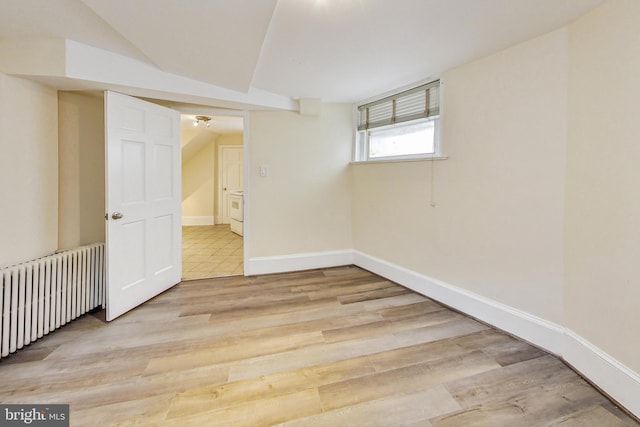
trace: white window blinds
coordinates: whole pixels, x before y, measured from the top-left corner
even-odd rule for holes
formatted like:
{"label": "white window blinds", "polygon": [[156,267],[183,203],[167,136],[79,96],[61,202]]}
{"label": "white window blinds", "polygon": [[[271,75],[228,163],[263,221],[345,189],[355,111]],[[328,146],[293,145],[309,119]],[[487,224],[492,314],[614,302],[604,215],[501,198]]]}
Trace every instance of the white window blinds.
{"label": "white window blinds", "polygon": [[358,107],[359,112],[358,131],[405,122],[425,118],[434,117],[439,115],[439,87],[440,83],[439,80],[363,105]]}

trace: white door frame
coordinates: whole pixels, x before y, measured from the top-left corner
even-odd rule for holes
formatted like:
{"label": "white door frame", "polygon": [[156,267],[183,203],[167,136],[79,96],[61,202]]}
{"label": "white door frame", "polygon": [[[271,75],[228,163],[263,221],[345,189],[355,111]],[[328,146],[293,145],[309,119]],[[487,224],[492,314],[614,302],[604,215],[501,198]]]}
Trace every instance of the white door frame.
{"label": "white door frame", "polygon": [[251,201],[250,195],[251,191],[249,177],[250,177],[249,150],[249,142],[250,138],[249,125],[249,112],[246,110],[242,111],[238,111],[219,109],[214,107],[210,108],[199,108],[197,109],[174,106],[173,108],[185,114],[219,115],[243,117],[243,175],[244,197],[243,234],[244,242],[243,246],[244,250],[243,257],[245,261],[244,274],[249,275],[249,270],[247,264],[249,257],[250,239],[251,231],[250,210],[249,208]]}

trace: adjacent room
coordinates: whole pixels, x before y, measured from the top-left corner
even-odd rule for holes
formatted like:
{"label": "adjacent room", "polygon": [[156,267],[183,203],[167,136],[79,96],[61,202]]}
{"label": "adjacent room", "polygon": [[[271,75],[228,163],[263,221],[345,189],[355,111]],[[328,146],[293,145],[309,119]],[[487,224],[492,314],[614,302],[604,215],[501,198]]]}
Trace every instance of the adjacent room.
{"label": "adjacent room", "polygon": [[244,121],[242,116],[181,114],[182,187],[182,280],[189,280],[243,274],[243,211],[243,181]]}
{"label": "adjacent room", "polygon": [[640,200],[637,196],[640,122],[640,2],[636,0],[260,0],[200,1],[195,8],[170,0],[130,2],[106,0],[0,1],[0,410],[0,417],[57,407],[73,425],[261,425],[588,426],[638,426],[640,414],[640,321],[635,304],[640,298]]}

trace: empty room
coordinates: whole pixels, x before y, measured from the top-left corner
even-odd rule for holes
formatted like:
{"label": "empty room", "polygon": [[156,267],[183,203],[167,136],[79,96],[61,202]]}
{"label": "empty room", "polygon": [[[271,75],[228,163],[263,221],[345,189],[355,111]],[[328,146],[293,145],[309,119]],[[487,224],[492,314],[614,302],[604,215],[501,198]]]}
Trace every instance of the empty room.
{"label": "empty room", "polygon": [[634,0],[118,0],[7,0],[0,2],[0,425],[306,426],[640,426],[640,320],[635,303],[640,300],[640,199],[637,195],[640,122],[640,1]]}

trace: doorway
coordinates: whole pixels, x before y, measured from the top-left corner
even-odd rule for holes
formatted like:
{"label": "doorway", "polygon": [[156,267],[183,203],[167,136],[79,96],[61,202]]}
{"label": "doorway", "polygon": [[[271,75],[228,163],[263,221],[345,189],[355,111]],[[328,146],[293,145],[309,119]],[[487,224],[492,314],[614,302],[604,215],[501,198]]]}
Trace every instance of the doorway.
{"label": "doorway", "polygon": [[[240,275],[244,274],[244,243],[242,233],[232,231],[230,224],[230,197],[232,192],[237,193],[243,191],[243,171],[244,119],[240,116],[197,115],[182,114],[181,120],[182,164],[182,229],[183,245],[182,280],[191,280],[225,276]],[[202,117],[209,119],[204,123]]]}
{"label": "doorway", "polygon": [[220,224],[216,225],[194,226],[183,226],[182,238],[183,244],[183,257],[182,280],[193,280],[227,276],[243,275],[244,271],[243,258],[243,241],[242,237],[232,232],[228,224]]}

